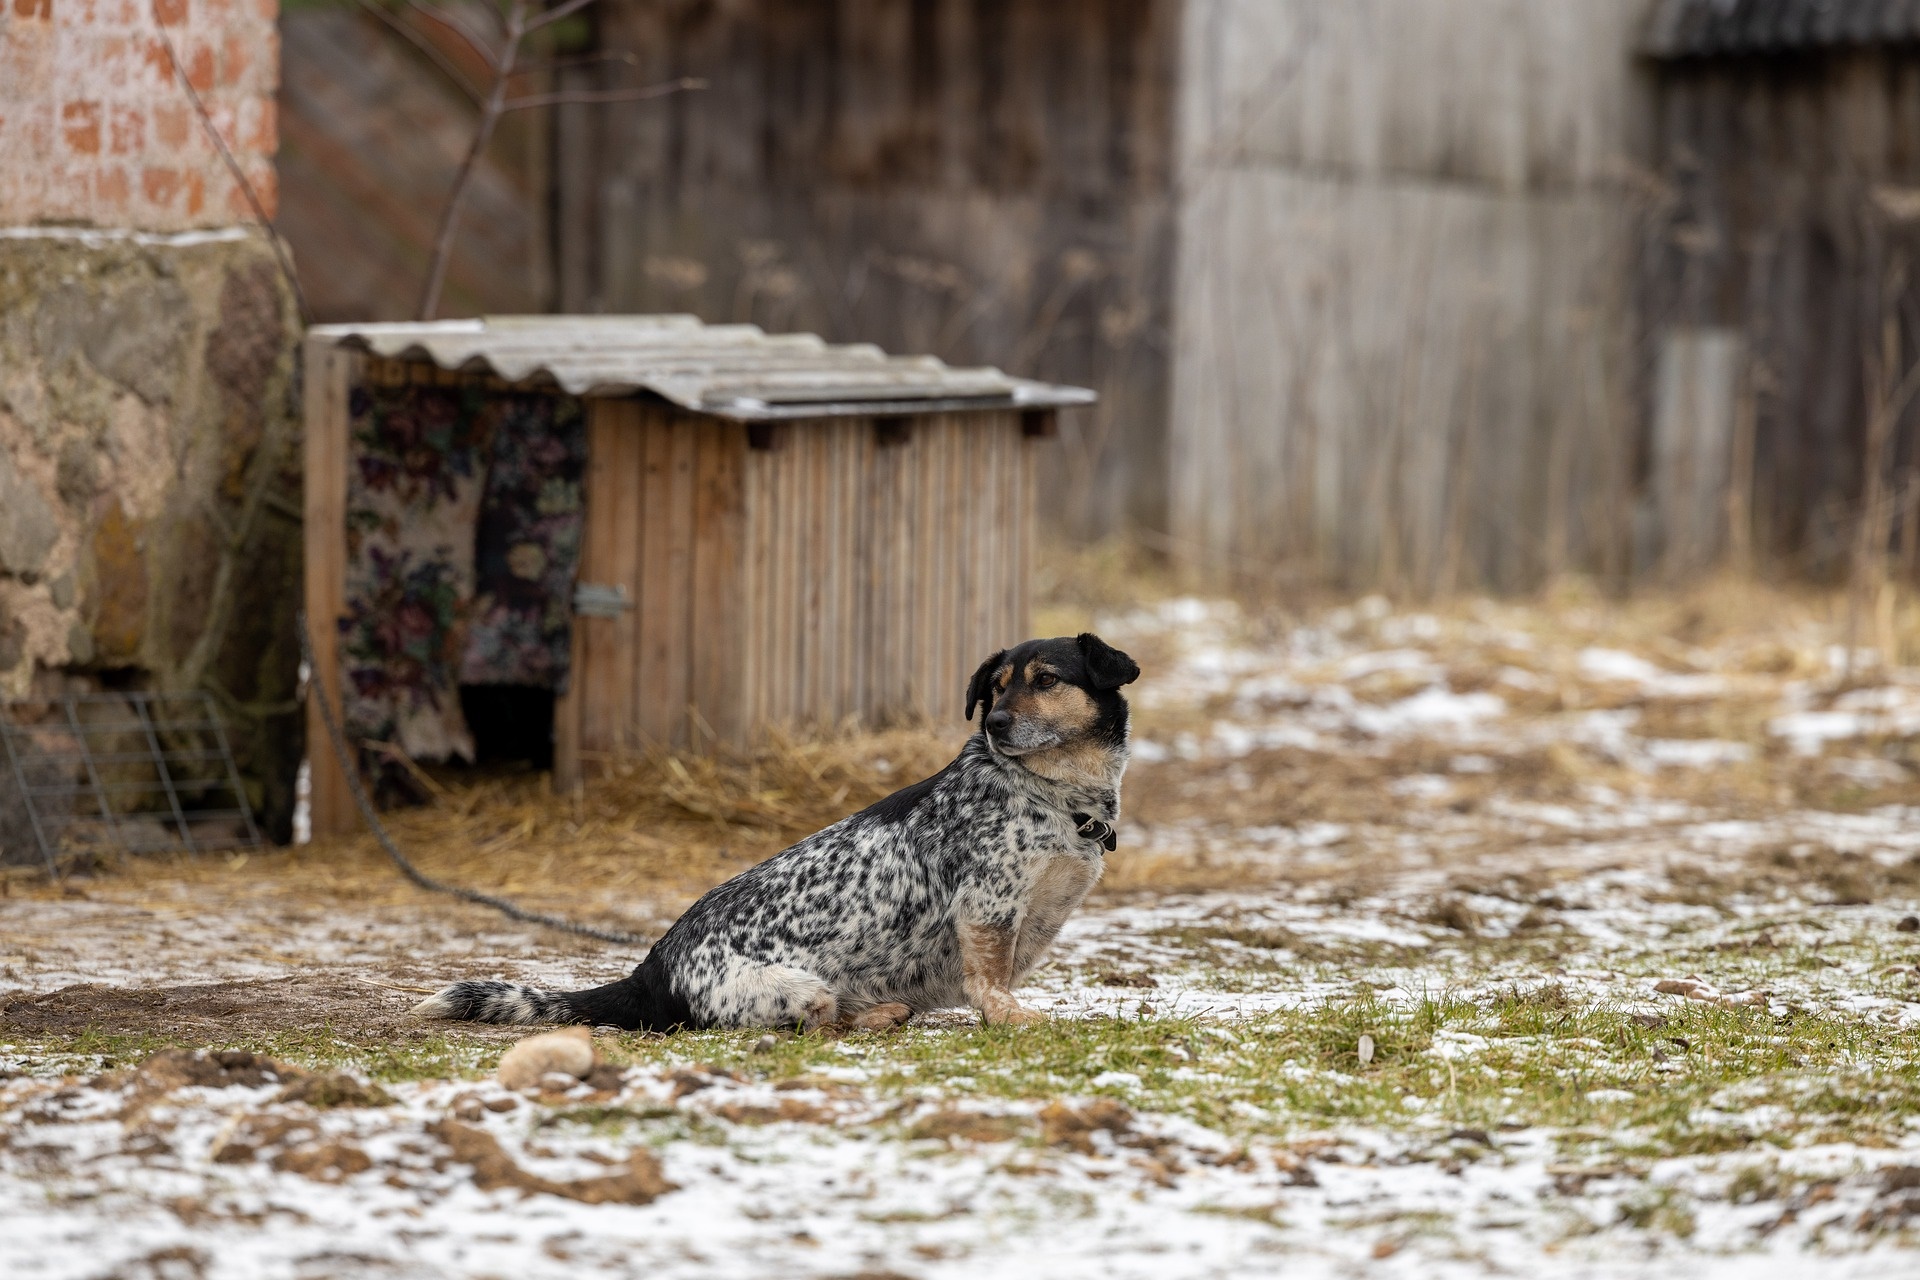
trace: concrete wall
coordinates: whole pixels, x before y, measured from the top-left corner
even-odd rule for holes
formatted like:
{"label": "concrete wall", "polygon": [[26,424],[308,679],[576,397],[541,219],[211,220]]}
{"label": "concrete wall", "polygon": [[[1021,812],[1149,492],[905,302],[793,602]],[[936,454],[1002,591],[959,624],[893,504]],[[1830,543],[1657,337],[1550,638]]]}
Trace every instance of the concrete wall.
{"label": "concrete wall", "polygon": [[1633,157],[1641,150],[1641,84],[1632,52],[1643,0],[1188,0],[1182,46],[1171,470],[1175,547],[1190,560],[1264,574],[1286,566],[1336,580],[1426,589],[1525,586],[1563,568],[1625,569],[1638,415],[1630,345]]}

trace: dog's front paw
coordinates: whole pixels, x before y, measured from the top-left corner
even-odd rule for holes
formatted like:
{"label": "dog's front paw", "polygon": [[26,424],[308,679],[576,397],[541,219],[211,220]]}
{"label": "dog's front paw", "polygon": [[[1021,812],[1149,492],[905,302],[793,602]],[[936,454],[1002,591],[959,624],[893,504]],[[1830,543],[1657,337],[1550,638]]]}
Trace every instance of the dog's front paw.
{"label": "dog's front paw", "polygon": [[989,1025],[1027,1026],[1046,1021],[1046,1014],[1022,1006],[1011,994],[995,993],[982,1003],[982,1023]]}

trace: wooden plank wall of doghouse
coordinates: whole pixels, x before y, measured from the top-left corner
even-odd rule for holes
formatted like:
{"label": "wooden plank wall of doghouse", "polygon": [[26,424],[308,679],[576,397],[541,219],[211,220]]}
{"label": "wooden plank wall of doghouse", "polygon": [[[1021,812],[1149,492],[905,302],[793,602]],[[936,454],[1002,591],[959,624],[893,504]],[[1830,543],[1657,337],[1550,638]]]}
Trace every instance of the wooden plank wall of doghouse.
{"label": "wooden plank wall of doghouse", "polygon": [[846,418],[754,427],[631,400],[596,400],[590,407],[587,517],[580,581],[623,588],[636,607],[613,618],[579,618],[575,630],[575,678],[559,710],[556,785],[568,786],[599,759],[648,746],[744,745],[757,729],[772,725],[829,726],[853,717],[872,724],[922,716],[958,720],[966,680],[984,656],[1025,636],[1033,536],[1033,447],[1014,413],[941,414],[895,419]]}
{"label": "wooden plank wall of doghouse", "polygon": [[744,516],[741,477],[748,443],[744,427],[636,400],[589,401],[585,531],[578,581],[623,590],[633,607],[613,617],[575,616],[573,677],[556,713],[556,786],[576,782],[580,770],[612,755],[661,744],[679,746],[717,737],[732,744],[745,736],[736,714],[741,651],[739,538]]}
{"label": "wooden plank wall of doghouse", "polygon": [[346,560],[346,508],[350,438],[349,394],[364,365],[364,358],[326,338],[308,338],[304,348],[304,496],[303,507],[304,607],[314,655],[307,700],[306,739],[309,765],[311,833],[318,838],[352,831],[357,821],[345,774],[335,753],[316,694],[326,697],[338,724],[343,711],[337,624],[344,608]]}
{"label": "wooden plank wall of doghouse", "polygon": [[1024,637],[1032,540],[1032,445],[1023,437],[1018,414],[974,413],[796,423],[777,432],[772,449],[750,451],[747,470],[746,595],[748,724],[832,724],[853,715],[870,724],[922,717],[957,724],[967,678],[987,655]]}

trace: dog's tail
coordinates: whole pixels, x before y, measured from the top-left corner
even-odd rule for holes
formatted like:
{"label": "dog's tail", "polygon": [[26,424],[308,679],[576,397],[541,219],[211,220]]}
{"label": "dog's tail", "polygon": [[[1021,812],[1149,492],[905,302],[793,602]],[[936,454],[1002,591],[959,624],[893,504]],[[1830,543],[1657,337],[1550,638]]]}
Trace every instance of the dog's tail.
{"label": "dog's tail", "polygon": [[573,1023],[583,1021],[568,993],[551,993],[515,983],[482,980],[456,982],[415,1006],[413,1012],[420,1017],[502,1024]]}
{"label": "dog's tail", "polygon": [[671,995],[655,966],[644,962],[633,974],[614,983],[571,993],[553,993],[510,982],[484,980],[455,982],[413,1008],[415,1015],[439,1019],[515,1025],[585,1023],[631,1030],[670,1030],[691,1023],[686,1003]]}

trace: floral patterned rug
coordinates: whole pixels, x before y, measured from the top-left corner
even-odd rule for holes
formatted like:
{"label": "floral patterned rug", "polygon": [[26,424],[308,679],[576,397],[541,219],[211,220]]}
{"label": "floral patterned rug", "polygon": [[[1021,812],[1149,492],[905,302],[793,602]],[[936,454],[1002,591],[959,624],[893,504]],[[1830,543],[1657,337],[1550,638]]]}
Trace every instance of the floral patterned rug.
{"label": "floral patterned rug", "polygon": [[[390,743],[412,760],[473,759],[473,741],[460,711],[459,684],[518,684],[563,689],[568,675],[570,603],[581,539],[585,438],[583,407],[576,398],[535,392],[496,392],[477,386],[410,385],[357,387],[351,399],[353,457],[347,503],[346,610],[340,625],[347,731],[357,742]],[[376,750],[367,762],[385,774],[393,762]]]}

